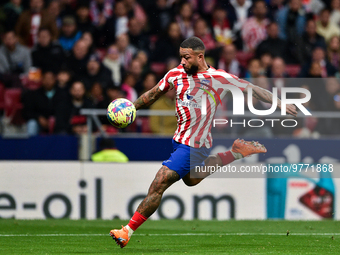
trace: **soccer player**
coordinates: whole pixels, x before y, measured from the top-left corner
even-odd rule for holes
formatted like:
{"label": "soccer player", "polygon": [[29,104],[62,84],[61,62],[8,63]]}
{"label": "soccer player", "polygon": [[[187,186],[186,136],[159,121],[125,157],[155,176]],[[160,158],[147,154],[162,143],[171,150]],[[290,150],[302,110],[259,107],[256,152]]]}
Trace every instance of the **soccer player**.
{"label": "soccer player", "polygon": [[[176,89],[176,110],[178,125],[172,141],[174,150],[169,159],[163,162],[152,183],[145,198],[140,204],[129,223],[120,230],[116,229],[109,231],[112,237],[121,248],[125,247],[129,241],[134,231],[150,217],[159,206],[164,191],[180,179],[188,186],[195,186],[210,174],[192,176],[191,170],[198,166],[223,166],[229,164],[235,160],[257,153],[263,153],[267,151],[265,147],[257,142],[248,142],[239,139],[235,140],[230,151],[209,156],[212,144],[211,129],[213,119],[218,103],[234,85],[245,94],[251,89],[253,97],[268,103],[272,103],[273,99],[272,93],[226,72],[222,70],[217,70],[207,65],[204,55],[205,47],[202,41],[196,37],[190,37],[182,42],[179,50],[181,61],[180,65],[168,72],[159,82],[156,86],[139,97],[134,103],[136,110],[149,106],[169,90]],[[287,113],[296,116],[297,112],[294,105],[287,105],[286,109]],[[281,101],[277,99],[278,108],[281,106]],[[234,96],[235,101],[241,99]]]}

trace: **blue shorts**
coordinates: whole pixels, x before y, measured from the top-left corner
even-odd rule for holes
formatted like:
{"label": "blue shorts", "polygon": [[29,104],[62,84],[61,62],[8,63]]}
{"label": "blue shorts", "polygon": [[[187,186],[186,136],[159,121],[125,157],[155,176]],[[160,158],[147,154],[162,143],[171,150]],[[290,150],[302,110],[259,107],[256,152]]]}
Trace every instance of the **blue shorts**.
{"label": "blue shorts", "polygon": [[193,148],[189,146],[182,144],[172,140],[173,148],[173,152],[168,160],[163,161],[162,165],[164,165],[178,173],[181,179],[193,169],[197,166],[204,166],[204,161],[210,154],[211,148],[202,147],[200,148]]}

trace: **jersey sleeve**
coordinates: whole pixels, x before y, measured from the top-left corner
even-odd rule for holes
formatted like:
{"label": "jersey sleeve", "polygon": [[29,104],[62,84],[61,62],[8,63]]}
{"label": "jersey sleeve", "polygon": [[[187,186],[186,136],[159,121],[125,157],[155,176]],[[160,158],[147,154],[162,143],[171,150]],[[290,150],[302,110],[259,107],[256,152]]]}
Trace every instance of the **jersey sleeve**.
{"label": "jersey sleeve", "polygon": [[160,90],[165,91],[165,92],[173,88],[174,87],[174,83],[173,83],[175,78],[174,78],[172,74],[172,70],[170,70],[159,82],[159,86]]}
{"label": "jersey sleeve", "polygon": [[242,90],[243,92],[245,88],[250,84],[251,84],[250,82],[239,78],[240,77],[234,76],[236,75],[228,74],[233,77],[232,78],[232,79],[229,78],[231,84],[236,86]]}

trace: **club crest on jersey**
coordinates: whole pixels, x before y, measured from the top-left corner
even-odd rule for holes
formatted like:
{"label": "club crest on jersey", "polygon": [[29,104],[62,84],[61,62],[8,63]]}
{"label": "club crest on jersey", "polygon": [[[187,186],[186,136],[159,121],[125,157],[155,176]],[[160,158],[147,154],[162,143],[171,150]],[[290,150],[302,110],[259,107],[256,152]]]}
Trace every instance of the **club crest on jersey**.
{"label": "club crest on jersey", "polygon": [[204,79],[200,81],[201,87],[205,85],[206,86],[210,86],[210,80],[206,79]]}

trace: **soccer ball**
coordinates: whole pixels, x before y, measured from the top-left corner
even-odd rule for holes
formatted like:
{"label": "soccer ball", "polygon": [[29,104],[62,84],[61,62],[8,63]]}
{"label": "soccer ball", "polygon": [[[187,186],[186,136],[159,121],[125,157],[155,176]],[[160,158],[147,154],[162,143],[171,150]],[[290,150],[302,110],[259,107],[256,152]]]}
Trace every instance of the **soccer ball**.
{"label": "soccer ball", "polygon": [[114,126],[118,128],[124,128],[132,124],[135,119],[136,115],[136,110],[134,104],[130,101],[126,99],[122,98],[118,98],[110,103],[107,109],[107,117],[110,123]]}

